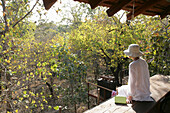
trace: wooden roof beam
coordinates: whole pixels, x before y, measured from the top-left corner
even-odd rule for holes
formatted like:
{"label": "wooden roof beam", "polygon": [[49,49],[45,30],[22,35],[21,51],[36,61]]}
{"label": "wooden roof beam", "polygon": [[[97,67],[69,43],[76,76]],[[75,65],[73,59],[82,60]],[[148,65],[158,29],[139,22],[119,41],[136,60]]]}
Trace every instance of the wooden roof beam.
{"label": "wooden roof beam", "polygon": [[89,3],[92,9],[94,9],[103,1],[101,0],[89,0]]}
{"label": "wooden roof beam", "polygon": [[170,7],[167,7],[165,11],[162,12],[160,16],[161,18],[162,19],[166,17],[166,16],[170,14]]}
{"label": "wooden roof beam", "polygon": [[51,7],[57,0],[43,0],[44,5],[46,10],[50,9]]}
{"label": "wooden roof beam", "polygon": [[133,0],[120,0],[119,2],[113,5],[106,11],[109,17],[112,16],[120,10],[126,5],[132,1]]}
{"label": "wooden roof beam", "polygon": [[[151,7],[159,2],[161,2],[161,0],[149,0],[149,1],[144,3],[144,4],[139,7],[136,8],[134,12],[134,17],[135,17],[143,12],[149,8],[151,8]],[[129,21],[132,17],[133,11],[128,14],[127,13],[127,18]]]}

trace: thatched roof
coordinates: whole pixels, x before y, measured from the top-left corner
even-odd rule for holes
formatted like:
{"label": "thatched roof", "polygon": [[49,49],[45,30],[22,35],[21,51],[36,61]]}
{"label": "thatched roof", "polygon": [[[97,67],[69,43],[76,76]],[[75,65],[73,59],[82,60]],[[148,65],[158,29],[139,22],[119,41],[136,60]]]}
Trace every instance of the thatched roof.
{"label": "thatched roof", "polygon": [[[106,11],[108,15],[108,16],[112,16],[120,10],[125,10],[130,12],[131,13],[127,14],[127,19],[131,19],[133,15],[135,17],[140,14],[149,15],[151,16],[160,15],[161,19],[165,18],[166,16],[170,14],[170,0],[73,0],[76,1],[82,2],[90,4],[91,8],[93,9],[97,7],[98,6],[103,6],[108,7],[110,8]],[[43,0],[44,4],[46,10],[50,9],[51,7],[57,0]]]}

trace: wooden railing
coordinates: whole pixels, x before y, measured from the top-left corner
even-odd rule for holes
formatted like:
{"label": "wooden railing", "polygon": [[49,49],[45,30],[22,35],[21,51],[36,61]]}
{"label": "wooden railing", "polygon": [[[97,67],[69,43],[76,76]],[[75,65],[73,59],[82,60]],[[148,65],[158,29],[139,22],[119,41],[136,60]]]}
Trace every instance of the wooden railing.
{"label": "wooden railing", "polygon": [[[112,90],[99,85],[89,82],[87,82],[88,92],[88,110],[90,108],[90,104],[89,106],[90,102],[89,98],[90,96],[96,98],[97,100],[97,104],[99,105],[100,104],[100,100],[102,100],[102,101],[106,99],[106,90],[112,92]],[[97,96],[92,94],[90,94],[90,89],[89,91],[90,87],[90,84],[97,87]],[[101,98],[100,95],[100,88],[104,89],[104,98]]]}

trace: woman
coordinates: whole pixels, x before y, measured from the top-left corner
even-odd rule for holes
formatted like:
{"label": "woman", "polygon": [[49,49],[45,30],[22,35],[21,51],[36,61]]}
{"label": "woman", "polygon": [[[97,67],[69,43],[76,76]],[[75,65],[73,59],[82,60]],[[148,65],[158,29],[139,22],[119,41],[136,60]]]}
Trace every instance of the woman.
{"label": "woman", "polygon": [[150,91],[150,80],[149,82],[150,76],[148,68],[148,65],[144,59],[140,58],[143,54],[140,50],[140,48],[138,44],[131,44],[128,49],[124,51],[125,54],[129,56],[129,58],[133,60],[134,61],[129,64],[129,76],[128,85],[124,85],[118,88],[117,91],[119,96],[126,96],[127,98],[127,103],[131,103],[133,101],[131,100],[140,101],[153,101],[153,100],[150,96],[151,92]]}

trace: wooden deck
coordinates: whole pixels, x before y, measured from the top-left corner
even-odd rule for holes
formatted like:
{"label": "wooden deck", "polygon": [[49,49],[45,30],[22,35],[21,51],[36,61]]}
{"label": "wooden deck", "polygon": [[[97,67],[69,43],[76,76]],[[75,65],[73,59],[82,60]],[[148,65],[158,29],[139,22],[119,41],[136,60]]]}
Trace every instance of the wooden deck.
{"label": "wooden deck", "polygon": [[[170,76],[154,75],[156,76],[151,77],[150,80],[151,85],[150,89],[152,94],[151,93],[152,98],[156,101],[150,102],[133,102],[133,104],[123,105],[116,105],[115,103],[115,99],[113,98],[110,99],[93,108],[86,111],[83,113],[145,113],[153,107],[159,99],[163,97],[166,93],[170,91]],[[156,113],[156,111],[154,112]]]}

